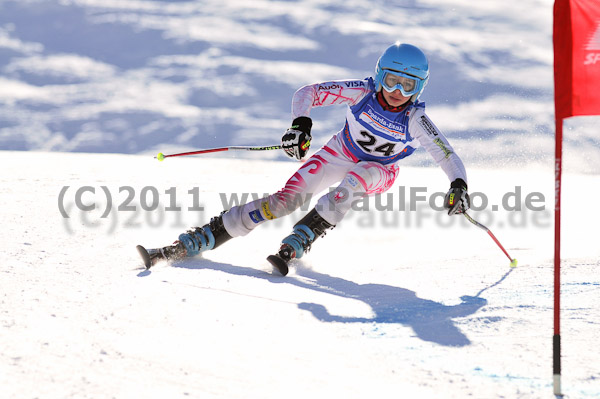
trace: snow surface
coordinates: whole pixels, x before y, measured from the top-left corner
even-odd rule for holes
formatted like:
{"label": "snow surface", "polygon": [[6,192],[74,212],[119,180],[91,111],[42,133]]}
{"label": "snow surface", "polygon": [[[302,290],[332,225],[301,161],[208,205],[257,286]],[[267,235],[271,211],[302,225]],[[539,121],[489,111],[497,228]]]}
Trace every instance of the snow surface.
{"label": "snow surface", "polygon": [[[416,398],[552,398],[554,132],[552,66],[552,0],[416,1],[303,0],[299,1],[0,0],[0,183],[2,226],[0,230],[0,398],[323,398],[407,397]],[[429,114],[466,163],[474,204],[482,209],[471,214],[489,227],[520,264],[515,270],[490,237],[460,216],[450,218],[421,200],[415,211],[400,211],[413,187],[428,200],[447,190],[448,180],[423,151],[403,162],[397,184],[386,195],[370,201],[367,210],[353,211],[283,278],[273,274],[264,257],[273,252],[303,211],[259,227],[256,231],[202,257],[145,272],[134,248],[138,243],[149,247],[167,245],[189,227],[203,224],[244,193],[260,195],[278,190],[299,165],[276,151],[155,161],[152,155],[227,145],[275,145],[289,123],[291,95],[300,86],[317,81],[370,76],[380,52],[397,39],[418,45],[430,56],[431,78],[423,97]],[[565,120],[562,301],[563,391],[569,398],[600,398],[600,287],[597,200],[600,196],[600,124],[597,116]],[[343,107],[314,110],[314,148],[325,142],[343,123]]]}
{"label": "snow surface", "polygon": [[[328,0],[276,1],[254,0],[153,1],[147,0],[0,0],[0,149],[154,154],[228,145],[270,145],[290,123],[290,97],[299,86],[320,81],[371,76],[380,53],[397,39],[420,46],[430,58],[431,78],[421,99],[427,103],[429,116],[452,140],[470,164],[522,167],[533,163],[552,167],[554,125],[552,27],[552,0],[492,0],[480,1],[412,0],[394,1]],[[600,123],[582,118],[568,122],[565,147],[580,152],[591,169],[600,170]],[[315,111],[315,143],[321,145],[344,123],[341,110],[331,108]],[[419,154],[405,161],[412,166],[432,165],[429,157]],[[268,157],[283,160],[283,154],[271,153]]]}
{"label": "snow surface", "polygon": [[[299,163],[225,158],[173,158],[160,162],[148,156],[107,154],[0,152],[3,161],[0,190],[2,200],[0,326],[0,385],[3,398],[276,398],[285,397],[552,398],[552,172],[543,168],[524,170],[470,168],[471,191],[487,194],[488,208],[471,214],[488,225],[519,264],[516,269],[486,234],[459,216],[451,218],[424,205],[417,211],[398,212],[400,187],[426,187],[427,195],[446,191],[448,182],[440,168],[403,167],[393,189],[395,210],[371,211],[352,211],[342,223],[315,244],[312,251],[292,268],[287,278],[273,274],[266,260],[303,212],[263,225],[247,237],[235,239],[216,250],[171,266],[161,264],[146,272],[137,256],[135,245],[157,246],[168,244],[187,228],[207,221],[223,209],[221,195],[277,191]],[[565,174],[565,197],[562,324],[564,393],[570,398],[599,398],[600,378],[598,365],[600,265],[596,235],[597,213],[589,210],[600,194],[599,174]],[[540,211],[489,211],[519,185],[523,197],[535,192],[544,195]],[[97,191],[82,193],[82,205],[97,205],[95,210],[80,212],[75,203],[77,189],[88,186]],[[134,211],[116,211],[128,197],[127,185],[135,192]],[[144,187],[156,187],[161,204],[154,213],[141,210],[152,206],[151,190]],[[174,187],[180,212],[163,210],[175,205],[165,191]],[[195,190],[203,212],[187,211],[194,201],[188,190]],[[107,201],[102,186],[112,195],[113,209],[102,219]],[[60,205],[70,217],[61,216]]]}

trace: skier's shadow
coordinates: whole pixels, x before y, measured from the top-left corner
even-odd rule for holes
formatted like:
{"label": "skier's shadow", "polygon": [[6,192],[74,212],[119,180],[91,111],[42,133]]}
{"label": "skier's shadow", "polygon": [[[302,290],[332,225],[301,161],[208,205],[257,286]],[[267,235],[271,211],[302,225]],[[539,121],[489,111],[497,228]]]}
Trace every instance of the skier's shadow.
{"label": "skier's shadow", "polygon": [[331,314],[323,304],[303,302],[298,304],[298,308],[311,312],[314,317],[322,322],[400,324],[412,328],[418,338],[445,346],[469,346],[470,341],[455,324],[453,319],[473,314],[487,304],[487,300],[479,296],[482,292],[504,280],[510,272],[504,275],[500,281],[482,289],[476,296],[462,296],[459,304],[450,306],[431,300],[420,298],[412,291],[404,288],[381,284],[360,284],[340,278],[320,273],[297,264],[296,275],[300,277],[290,276],[284,278],[267,273],[261,270],[237,266],[200,259],[195,259],[173,264],[174,267],[193,269],[210,269],[225,272],[230,274],[265,279],[273,283],[291,285],[337,296],[362,301],[372,309],[373,317],[350,317]]}
{"label": "skier's shadow", "polygon": [[[309,284],[307,288],[347,298],[351,298],[363,302],[371,307],[373,316],[368,318],[333,315],[321,304],[311,303],[300,303],[297,307],[311,312],[315,318],[324,322],[400,324],[410,327],[420,339],[446,346],[462,346],[469,345],[470,341],[454,324],[453,319],[467,316],[474,313],[488,303],[485,299],[477,296],[462,296],[460,304],[450,306],[431,300],[419,298],[415,292],[404,288],[381,284],[359,284],[339,278],[316,272],[312,270],[301,267],[297,269],[297,274],[314,281],[315,285]],[[291,284],[299,285],[297,280]]]}

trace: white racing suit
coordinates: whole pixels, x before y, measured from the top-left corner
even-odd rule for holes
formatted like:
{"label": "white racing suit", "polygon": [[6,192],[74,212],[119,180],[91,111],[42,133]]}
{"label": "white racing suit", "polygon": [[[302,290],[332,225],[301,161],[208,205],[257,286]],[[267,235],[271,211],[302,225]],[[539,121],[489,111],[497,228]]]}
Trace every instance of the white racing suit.
{"label": "white racing suit", "polygon": [[368,78],[363,80],[342,80],[303,86],[294,95],[292,105],[292,117],[309,116],[311,108],[339,104],[348,105],[345,126],[302,165],[281,190],[267,197],[234,207],[223,215],[223,222],[226,230],[233,237],[245,235],[261,223],[290,214],[304,203],[332,185],[339,183],[336,188],[320,197],[316,205],[317,212],[330,224],[336,225],[351,208],[352,202],[362,197],[387,191],[393,185],[398,173],[398,162],[415,151],[420,146],[424,147],[446,174],[451,182],[458,178],[467,181],[464,165],[443,135],[425,114],[425,104],[419,101],[410,104],[400,112],[386,111],[377,100],[373,79]]}

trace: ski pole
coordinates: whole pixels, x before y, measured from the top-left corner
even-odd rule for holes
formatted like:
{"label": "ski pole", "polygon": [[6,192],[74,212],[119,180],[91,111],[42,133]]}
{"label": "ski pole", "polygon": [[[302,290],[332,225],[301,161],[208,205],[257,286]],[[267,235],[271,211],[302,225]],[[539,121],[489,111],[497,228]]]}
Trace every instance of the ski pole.
{"label": "ski pole", "polygon": [[516,258],[512,258],[491,231],[485,226],[474,219],[469,215],[465,212],[463,212],[463,215],[472,223],[478,227],[486,231],[489,235],[504,253],[509,259],[511,261],[510,266],[514,268],[515,267],[517,266],[517,260]]}
{"label": "ski pole", "polygon": [[155,158],[162,162],[166,158],[171,157],[192,155],[196,155],[217,152],[227,151],[234,150],[257,151],[277,150],[282,148],[281,145],[276,145],[272,146],[251,147],[243,146],[231,146],[200,150],[189,152],[179,153],[166,155],[160,152]]}

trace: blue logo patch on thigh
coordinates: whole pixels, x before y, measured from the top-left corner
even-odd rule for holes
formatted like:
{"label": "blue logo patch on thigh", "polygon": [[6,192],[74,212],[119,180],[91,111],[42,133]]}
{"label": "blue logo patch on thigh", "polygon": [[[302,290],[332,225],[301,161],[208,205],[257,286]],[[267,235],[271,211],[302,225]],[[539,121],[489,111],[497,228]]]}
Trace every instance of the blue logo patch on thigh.
{"label": "blue logo patch on thigh", "polygon": [[359,183],[357,179],[352,176],[348,176],[347,179],[348,184],[354,188],[356,188],[357,187]]}
{"label": "blue logo patch on thigh", "polygon": [[260,211],[260,210],[257,209],[249,213],[249,216],[252,221],[257,224],[265,220],[262,215]]}

